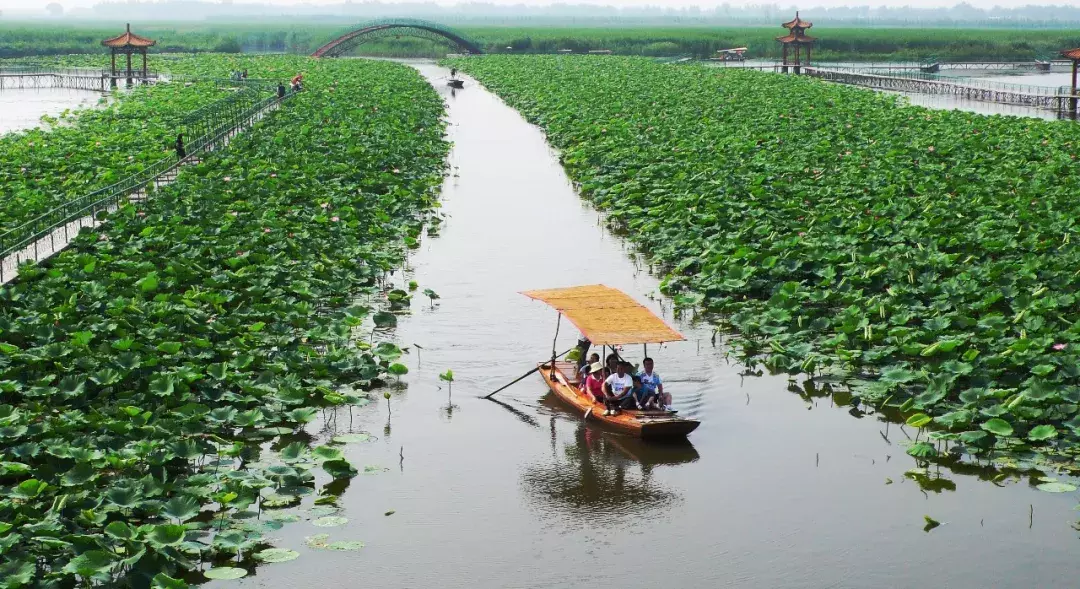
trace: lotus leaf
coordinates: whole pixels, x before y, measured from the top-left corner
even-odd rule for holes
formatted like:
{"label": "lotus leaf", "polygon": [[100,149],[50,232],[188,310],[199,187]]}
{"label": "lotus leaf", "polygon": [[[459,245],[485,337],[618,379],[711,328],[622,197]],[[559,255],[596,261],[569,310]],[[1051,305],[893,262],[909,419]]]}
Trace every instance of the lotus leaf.
{"label": "lotus leaf", "polygon": [[182,580],[173,578],[163,573],[159,573],[153,577],[151,587],[153,589],[186,589],[190,586]]}
{"label": "lotus leaf", "polygon": [[151,543],[156,546],[169,546],[176,545],[183,541],[185,532],[185,527],[181,525],[166,524],[154,526],[146,536]]}
{"label": "lotus leaf", "polygon": [[355,476],[358,472],[349,462],[343,459],[337,459],[335,460],[327,460],[322,463],[322,468],[335,479],[342,478],[349,478]]}
{"label": "lotus leaf", "polygon": [[277,563],[290,561],[299,557],[299,553],[293,550],[278,548],[271,548],[255,553],[255,558],[263,562],[272,563]]}
{"label": "lotus leaf", "polygon": [[1048,482],[1037,485],[1038,489],[1045,492],[1056,493],[1072,492],[1077,490],[1076,486],[1071,484],[1059,482]]}
{"label": "lotus leaf", "polygon": [[341,451],[335,448],[325,446],[321,446],[314,449],[312,452],[317,458],[324,460],[340,460],[343,455]]}
{"label": "lotus leaf", "polygon": [[376,327],[383,328],[395,327],[397,324],[397,318],[393,313],[385,312],[378,312],[373,317]]}
{"label": "lotus leaf", "polygon": [[114,521],[107,525],[104,531],[109,536],[119,540],[133,540],[136,536],[136,532],[124,522],[120,521]]}
{"label": "lotus leaf", "polygon": [[116,562],[113,556],[108,552],[96,550],[90,550],[79,555],[66,564],[62,569],[66,572],[73,573],[83,577],[89,578],[109,571],[115,566]]}
{"label": "lotus leaf", "polygon": [[348,522],[347,518],[336,516],[325,516],[313,521],[313,525],[320,527],[334,527],[343,525]]}
{"label": "lotus leaf", "polygon": [[235,580],[245,577],[249,573],[245,569],[234,567],[219,567],[207,570],[203,574],[207,579],[214,580]]}
{"label": "lotus leaf", "polygon": [[1013,427],[1008,422],[998,418],[993,418],[980,425],[983,429],[998,436],[1006,437],[1013,435]]}
{"label": "lotus leaf", "polygon": [[1032,428],[1027,435],[1030,440],[1039,441],[1046,440],[1057,437],[1058,433],[1057,429],[1051,425],[1042,425]]}
{"label": "lotus leaf", "polygon": [[365,543],[360,541],[338,541],[326,545],[326,549],[341,551],[352,551],[359,550],[365,547]]}

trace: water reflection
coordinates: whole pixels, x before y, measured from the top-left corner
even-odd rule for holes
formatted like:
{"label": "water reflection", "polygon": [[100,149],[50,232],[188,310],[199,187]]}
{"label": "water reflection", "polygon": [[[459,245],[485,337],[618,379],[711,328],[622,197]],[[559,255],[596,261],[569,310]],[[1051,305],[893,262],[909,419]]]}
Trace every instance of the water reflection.
{"label": "water reflection", "polygon": [[[1072,465],[1055,464],[1052,460],[1035,452],[1019,453],[1026,461],[1000,456],[944,439],[937,440],[930,438],[937,452],[934,456],[922,457],[908,456],[905,449],[921,439],[927,441],[922,431],[909,432],[905,425],[904,414],[896,407],[875,408],[869,405],[863,405],[860,397],[849,390],[841,383],[823,379],[807,379],[800,383],[789,381],[787,389],[805,402],[808,410],[820,406],[821,401],[829,399],[829,407],[841,410],[856,418],[871,416],[884,427],[878,433],[888,447],[894,446],[894,430],[898,430],[903,436],[895,445],[898,452],[904,452],[904,459],[914,459],[915,466],[903,473],[904,478],[915,483],[924,494],[957,491],[957,485],[948,475],[969,476],[1004,488],[1002,483],[1027,480],[1032,487],[1046,480],[1047,470],[1055,469],[1070,476],[1077,474]],[[893,455],[887,454],[886,463]],[[868,457],[874,465],[876,459]],[[887,484],[893,484],[892,479],[888,479]]]}
{"label": "water reflection", "polygon": [[681,495],[653,479],[656,467],[693,463],[700,457],[691,443],[666,444],[646,443],[639,439],[608,433],[587,425],[573,414],[574,426],[568,437],[564,428],[558,427],[563,417],[572,415],[552,393],[542,399],[542,405],[551,410],[548,426],[552,448],[551,459],[527,466],[522,477],[522,483],[530,495],[549,506],[576,514],[588,512],[597,508],[611,508],[615,518],[636,517],[669,507],[674,502],[681,501]]}

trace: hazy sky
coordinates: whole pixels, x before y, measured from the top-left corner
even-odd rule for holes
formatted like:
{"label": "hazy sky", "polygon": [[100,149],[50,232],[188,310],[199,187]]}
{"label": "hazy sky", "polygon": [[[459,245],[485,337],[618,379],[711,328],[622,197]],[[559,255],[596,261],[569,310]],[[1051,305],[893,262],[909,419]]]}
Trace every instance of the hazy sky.
{"label": "hazy sky", "polygon": [[[777,0],[771,1],[782,6],[796,5],[804,9],[820,6],[868,5],[873,6],[907,6],[931,8],[956,4],[957,0]],[[673,7],[696,6],[710,8],[723,4],[725,0],[562,0],[567,3],[597,4],[601,5],[634,7],[663,5]],[[1029,4],[1044,4],[1080,6],[1080,0],[981,0],[968,0],[971,4],[988,7],[992,5],[1007,7],[1016,7]],[[34,12],[44,13],[44,6],[55,0],[0,0],[0,9],[23,13]],[[284,6],[303,3],[318,4],[337,3],[324,1],[304,2],[300,0],[232,0],[236,3],[266,3]],[[492,4],[505,5],[522,4],[540,6],[552,4],[552,0],[481,0]],[[56,0],[66,9],[91,6],[99,0]],[[770,3],[770,0],[753,0],[748,1],[728,0],[732,6]],[[457,2],[442,0],[434,0],[440,5],[452,5]],[[390,4],[396,0],[381,0]]]}

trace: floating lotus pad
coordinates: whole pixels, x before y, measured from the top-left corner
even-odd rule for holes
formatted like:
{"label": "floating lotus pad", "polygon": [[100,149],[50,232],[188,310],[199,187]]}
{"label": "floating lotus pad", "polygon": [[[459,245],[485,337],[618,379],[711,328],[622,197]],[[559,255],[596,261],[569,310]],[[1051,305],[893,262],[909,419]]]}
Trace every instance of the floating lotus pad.
{"label": "floating lotus pad", "polygon": [[244,569],[235,567],[218,567],[206,571],[202,574],[208,579],[215,580],[235,580],[247,576],[248,571]]}
{"label": "floating lotus pad", "polygon": [[292,550],[280,548],[271,548],[255,553],[255,558],[260,561],[268,563],[277,563],[290,561],[299,557],[299,553]]}

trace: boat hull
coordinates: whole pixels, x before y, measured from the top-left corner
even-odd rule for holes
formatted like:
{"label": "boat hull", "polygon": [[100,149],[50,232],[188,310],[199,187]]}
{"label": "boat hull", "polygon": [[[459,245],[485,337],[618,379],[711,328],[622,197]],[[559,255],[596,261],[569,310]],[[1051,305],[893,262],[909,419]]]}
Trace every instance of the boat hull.
{"label": "boat hull", "polygon": [[601,424],[605,427],[625,434],[649,440],[684,439],[700,425],[699,421],[682,418],[665,411],[651,411],[623,410],[613,416],[604,415],[604,405],[579,392],[578,388],[572,384],[565,374],[565,368],[552,370],[549,363],[541,363],[539,373],[554,394],[561,400],[585,415],[587,420]]}

